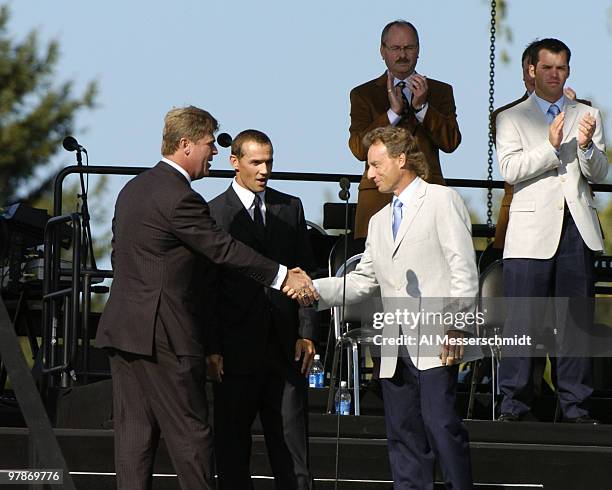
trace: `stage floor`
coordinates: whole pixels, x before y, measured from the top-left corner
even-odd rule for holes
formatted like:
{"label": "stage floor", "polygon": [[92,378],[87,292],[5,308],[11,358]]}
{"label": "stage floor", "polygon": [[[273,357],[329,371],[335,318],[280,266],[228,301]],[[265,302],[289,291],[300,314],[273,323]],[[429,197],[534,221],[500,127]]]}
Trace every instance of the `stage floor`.
{"label": "stage floor", "polygon": [[[532,422],[504,423],[485,421],[465,421],[470,434],[474,478],[477,488],[486,490],[497,488],[592,490],[609,488],[609,466],[612,459],[612,425],[586,426]],[[318,489],[334,489],[337,447],[339,489],[392,489],[387,453],[384,420],[382,416],[340,417],[339,422],[340,439],[336,440],[338,418],[333,415],[310,414],[310,435],[311,463]],[[77,487],[91,490],[115,488],[113,468],[113,431],[109,429],[54,429]],[[0,467],[5,468],[28,468],[28,428],[0,428]],[[274,489],[263,437],[255,426],[252,462],[252,469],[257,489]],[[165,446],[161,444],[155,466],[155,490],[179,489]]]}

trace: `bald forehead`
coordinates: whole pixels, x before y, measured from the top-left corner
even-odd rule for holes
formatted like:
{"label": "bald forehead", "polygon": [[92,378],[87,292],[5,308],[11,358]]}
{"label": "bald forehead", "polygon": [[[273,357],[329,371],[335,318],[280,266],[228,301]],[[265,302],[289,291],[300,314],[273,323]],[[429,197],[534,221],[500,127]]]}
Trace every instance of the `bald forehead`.
{"label": "bald forehead", "polygon": [[416,45],[419,42],[418,33],[413,25],[409,23],[398,22],[396,23],[392,23],[386,26],[383,30],[381,34],[381,44],[385,44],[390,37],[397,37],[401,36],[403,37],[407,36],[411,38]]}

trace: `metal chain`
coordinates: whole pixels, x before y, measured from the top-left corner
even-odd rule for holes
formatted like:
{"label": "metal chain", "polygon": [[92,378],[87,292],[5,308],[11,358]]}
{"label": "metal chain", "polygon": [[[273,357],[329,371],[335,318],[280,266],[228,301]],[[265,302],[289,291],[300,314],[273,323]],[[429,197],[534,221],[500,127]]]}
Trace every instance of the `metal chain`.
{"label": "metal chain", "polygon": [[[495,67],[495,53],[496,31],[496,0],[491,0],[491,16],[490,39],[489,70],[489,120],[488,143],[488,157],[487,180],[492,183],[493,177],[493,146],[494,148],[492,121],[491,117],[494,110],[494,89]],[[492,213],[492,187],[488,187],[487,196],[487,227],[493,228]]]}

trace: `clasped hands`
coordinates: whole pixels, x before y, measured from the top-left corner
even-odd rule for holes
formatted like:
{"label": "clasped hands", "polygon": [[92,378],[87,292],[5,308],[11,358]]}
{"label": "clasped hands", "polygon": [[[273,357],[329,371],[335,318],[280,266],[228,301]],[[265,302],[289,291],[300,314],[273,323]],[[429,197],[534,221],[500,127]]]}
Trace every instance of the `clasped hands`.
{"label": "clasped hands", "polygon": [[315,288],[311,279],[303,270],[298,267],[288,270],[287,275],[282,286],[282,292],[291,298],[298,301],[301,306],[309,306],[319,299],[319,295]]}
{"label": "clasped hands", "polygon": [[[579,123],[577,142],[579,147],[582,149],[588,148],[592,140],[592,138],[596,128],[596,120],[590,113],[586,113],[581,119]],[[563,139],[563,128],[565,116],[565,112],[560,112],[554,119],[549,128],[549,140],[552,146],[558,151]]]}
{"label": "clasped hands", "polygon": [[[412,99],[411,103],[413,110],[421,107],[427,102],[428,88],[427,78],[414,72],[408,79],[408,85],[412,95]],[[389,70],[387,73],[387,90],[390,107],[395,114],[401,115],[404,110],[404,100],[402,96],[401,89],[399,85],[394,86],[394,76]]]}

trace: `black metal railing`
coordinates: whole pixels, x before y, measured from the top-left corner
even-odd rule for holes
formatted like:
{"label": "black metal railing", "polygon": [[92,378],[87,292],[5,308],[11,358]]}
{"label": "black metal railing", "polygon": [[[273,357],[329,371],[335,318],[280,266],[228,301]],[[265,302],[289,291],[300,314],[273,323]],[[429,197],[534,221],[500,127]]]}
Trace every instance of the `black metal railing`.
{"label": "black metal railing", "polygon": [[[71,174],[123,175],[138,175],[150,167],[87,166],[69,166],[59,171],[54,184],[54,217],[49,220],[45,234],[44,276],[43,289],[43,373],[50,375],[61,373],[60,386],[67,387],[79,375],[82,382],[87,382],[89,375],[96,374],[90,370],[90,353],[89,344],[91,339],[90,316],[92,285],[94,281],[114,277],[111,270],[94,270],[82,266],[80,249],[83,242],[81,218],[77,213],[62,215],[62,192],[64,179]],[[60,238],[57,227],[65,223],[72,223],[72,268],[70,272],[70,287],[61,288],[62,271],[60,267]],[[274,181],[326,182],[333,183],[346,176],[351,182],[359,182],[362,175],[327,174],[291,172],[274,172]],[[503,189],[503,181],[463,179],[446,179],[446,184],[452,187],[484,189]],[[612,257],[599,257],[595,264],[602,276],[598,280],[612,281]],[[474,224],[473,237],[492,237],[495,229],[485,224]],[[235,174],[229,170],[213,170],[207,178],[233,178]],[[63,310],[63,337],[62,360],[58,362],[60,348],[58,330]],[[594,184],[592,190],[598,192],[612,193],[612,184]],[[76,363],[79,334],[82,341],[81,363],[77,372]],[[605,286],[597,292],[612,293],[612,288]]]}

